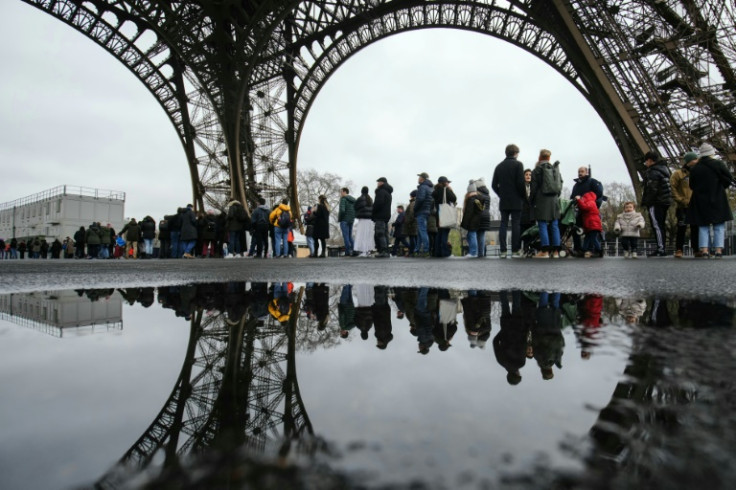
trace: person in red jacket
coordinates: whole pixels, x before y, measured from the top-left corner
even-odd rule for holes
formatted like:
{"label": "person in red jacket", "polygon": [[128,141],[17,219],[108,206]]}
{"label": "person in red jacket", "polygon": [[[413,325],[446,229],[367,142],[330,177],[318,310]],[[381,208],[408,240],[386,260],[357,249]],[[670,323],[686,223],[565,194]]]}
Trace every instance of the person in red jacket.
{"label": "person in red jacket", "polygon": [[600,255],[601,246],[598,240],[598,236],[602,230],[602,223],[599,210],[596,204],[596,196],[594,192],[590,191],[582,196],[575,196],[577,206],[582,218],[582,224],[585,235],[583,246],[585,259]]}

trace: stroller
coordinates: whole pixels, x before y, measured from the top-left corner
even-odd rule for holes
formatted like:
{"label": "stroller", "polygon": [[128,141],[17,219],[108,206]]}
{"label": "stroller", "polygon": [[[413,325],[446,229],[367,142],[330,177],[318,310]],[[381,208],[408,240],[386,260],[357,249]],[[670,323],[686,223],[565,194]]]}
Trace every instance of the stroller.
{"label": "stroller", "polygon": [[[572,254],[572,248],[570,242],[574,234],[583,235],[583,229],[576,225],[576,208],[572,200],[562,199],[560,201],[561,212],[559,221],[560,239],[560,257],[565,257]],[[541,250],[538,225],[533,225],[522,233],[521,238],[525,244],[524,253],[524,257],[531,257]]]}

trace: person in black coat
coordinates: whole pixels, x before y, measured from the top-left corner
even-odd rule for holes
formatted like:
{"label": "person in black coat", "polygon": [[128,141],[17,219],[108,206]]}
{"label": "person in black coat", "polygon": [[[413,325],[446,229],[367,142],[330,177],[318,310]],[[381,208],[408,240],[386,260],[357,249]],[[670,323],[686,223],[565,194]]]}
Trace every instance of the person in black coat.
{"label": "person in black coat", "polygon": [[512,237],[512,255],[520,256],[521,243],[520,238],[520,221],[523,204],[526,194],[524,180],[524,166],[517,158],[520,150],[516,144],[508,144],[505,150],[506,158],[495,167],[491,186],[493,190],[499,197],[499,210],[501,214],[501,222],[499,230],[500,257],[505,258],[507,254],[507,234],[509,218],[511,219]]}
{"label": "person in black coat", "polygon": [[388,223],[391,217],[392,211],[392,197],[393,187],[387,181],[386,177],[380,177],[377,181],[377,186],[374,199],[371,218],[374,223],[374,239],[379,258],[385,258],[390,257],[388,245]]}
{"label": "person in black coat", "polygon": [[[439,205],[443,203],[457,205],[457,198],[454,192],[450,186],[451,181],[446,176],[440,176],[432,193],[433,202],[439,217]],[[439,223],[439,229],[435,239],[435,256],[440,257],[448,257],[452,254],[448,243],[449,239],[449,231],[457,223],[452,223],[448,228],[447,224]]]}
{"label": "person in black coat", "polygon": [[666,220],[667,212],[673,201],[670,182],[671,173],[664,160],[660,160],[658,153],[649,150],[644,158],[647,169],[644,174],[642,185],[643,189],[641,203],[642,207],[646,208],[657,244],[657,251],[652,255],[661,256],[666,255],[665,249],[666,243]]}
{"label": "person in black coat", "polygon": [[[330,236],[330,228],[329,224],[330,208],[325,195],[319,195],[318,202],[314,211],[313,232],[313,236],[315,240],[315,256],[325,259],[327,250],[326,245],[326,241]],[[319,251],[320,243],[322,247],[321,254]]]}
{"label": "person in black coat", "polygon": [[714,257],[721,258],[725,239],[725,221],[732,221],[733,216],[725,189],[735,182],[724,162],[715,158],[715,150],[708,142],[700,146],[700,157],[697,163],[691,168],[689,184],[693,192],[690,202],[689,211],[690,222],[698,226],[698,241],[703,258],[708,256],[709,250],[710,226],[713,225],[713,239]]}

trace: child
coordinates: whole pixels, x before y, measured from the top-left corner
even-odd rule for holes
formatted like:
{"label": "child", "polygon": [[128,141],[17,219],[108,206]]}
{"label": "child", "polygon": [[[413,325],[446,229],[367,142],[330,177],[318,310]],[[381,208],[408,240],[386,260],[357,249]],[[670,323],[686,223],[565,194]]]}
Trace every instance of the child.
{"label": "child", "polygon": [[624,251],[624,258],[636,258],[637,254],[636,250],[638,245],[638,239],[640,235],[640,231],[645,225],[645,220],[641,213],[635,211],[633,202],[629,201],[624,203],[624,212],[618,215],[614,227],[614,232],[621,234],[621,241]]}
{"label": "child", "polygon": [[583,227],[585,234],[583,248],[585,252],[584,257],[589,258],[593,257],[593,253],[600,251],[600,245],[597,240],[598,235],[602,230],[602,223],[599,210],[596,204],[596,194],[591,191],[581,196],[575,196],[577,203],[577,207],[581,214]]}

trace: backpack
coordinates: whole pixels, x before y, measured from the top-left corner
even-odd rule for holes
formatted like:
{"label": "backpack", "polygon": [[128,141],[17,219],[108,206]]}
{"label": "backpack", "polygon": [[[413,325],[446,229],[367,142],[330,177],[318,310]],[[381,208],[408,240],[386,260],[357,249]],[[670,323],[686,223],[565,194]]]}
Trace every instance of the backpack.
{"label": "backpack", "polygon": [[548,196],[556,196],[561,193],[563,181],[559,169],[559,161],[557,161],[550,165],[551,164],[542,165],[542,181],[541,190],[543,195]]}
{"label": "backpack", "polygon": [[256,208],[252,216],[253,220],[253,225],[258,226],[268,226],[268,213],[262,208]]}
{"label": "backpack", "polygon": [[290,212],[286,210],[282,210],[282,211],[278,218],[277,222],[277,226],[280,228],[288,228],[292,225],[291,224]]}
{"label": "backpack", "polygon": [[206,231],[211,232],[217,231],[216,230],[216,225],[215,221],[211,220],[207,220],[206,223]]}

